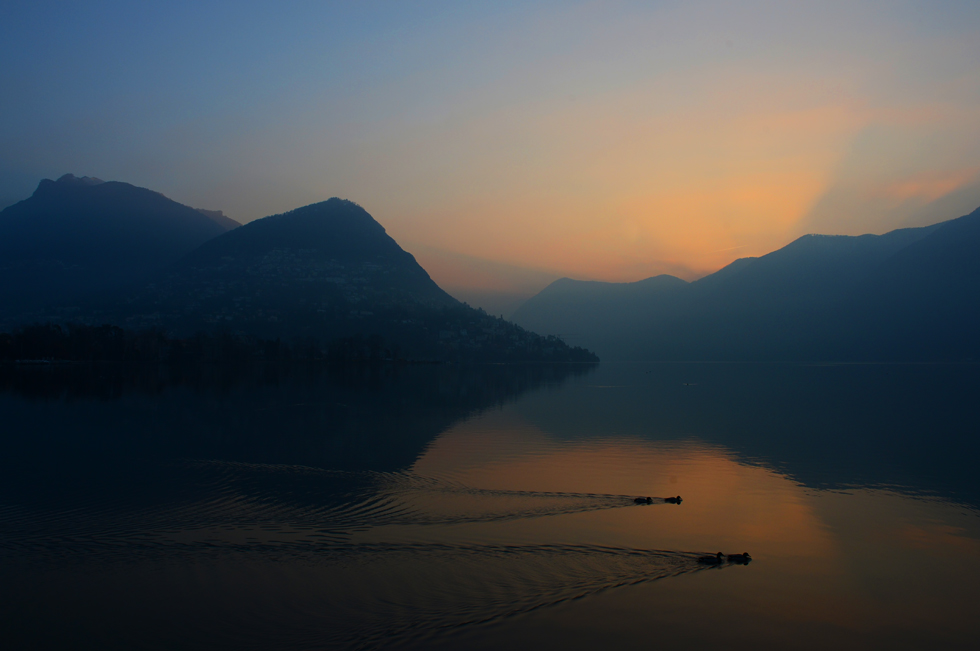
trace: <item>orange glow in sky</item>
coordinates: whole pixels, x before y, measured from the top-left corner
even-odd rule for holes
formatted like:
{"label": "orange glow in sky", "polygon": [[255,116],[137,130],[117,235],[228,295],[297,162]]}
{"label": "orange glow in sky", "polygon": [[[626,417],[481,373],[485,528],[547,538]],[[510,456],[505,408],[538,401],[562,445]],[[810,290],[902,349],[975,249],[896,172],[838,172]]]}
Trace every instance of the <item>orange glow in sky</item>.
{"label": "orange glow in sky", "polygon": [[243,222],[338,196],[359,202],[452,293],[495,292],[527,297],[559,277],[629,282],[666,272],[692,281],[740,257],[764,255],[807,233],[847,234],[876,233],[952,219],[980,206],[980,5],[974,2],[882,3],[868,0],[779,3],[706,0],[699,2],[568,2],[428,3],[412,8],[388,5],[311,5],[283,11],[256,3],[236,17],[234,30],[221,9],[72,8],[35,30],[30,11],[13,12],[0,30],[1,82],[18,99],[3,105],[0,201],[10,203],[28,196],[40,178],[72,173],[121,180],[154,189],[188,205],[219,210]]}

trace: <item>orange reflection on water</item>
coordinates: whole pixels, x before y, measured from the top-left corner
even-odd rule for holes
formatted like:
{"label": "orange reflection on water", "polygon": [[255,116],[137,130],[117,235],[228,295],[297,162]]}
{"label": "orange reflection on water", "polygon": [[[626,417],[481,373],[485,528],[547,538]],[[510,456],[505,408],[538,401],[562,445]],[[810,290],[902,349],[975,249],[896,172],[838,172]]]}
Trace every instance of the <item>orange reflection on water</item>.
{"label": "orange reflection on water", "polygon": [[[494,524],[462,526],[455,533],[463,538],[492,537],[503,540],[595,544],[629,548],[731,553],[749,551],[755,560],[747,567],[733,567],[618,590],[542,614],[534,626],[555,626],[555,636],[576,648],[586,648],[590,632],[574,629],[581,620],[617,622],[626,647],[637,646],[655,625],[668,648],[671,634],[686,644],[744,648],[865,648],[865,642],[886,640],[896,648],[912,648],[929,639],[956,647],[979,632],[973,616],[980,597],[980,530],[975,513],[937,500],[916,499],[883,490],[823,491],[805,488],[791,478],[762,465],[746,463],[726,449],[697,442],[657,442],[634,438],[561,439],[507,412],[497,412],[455,427],[433,442],[413,468],[416,473],[487,489],[684,497],[682,505],[633,506]],[[712,625],[692,636],[706,612],[711,612]]]}
{"label": "orange reflection on water", "polygon": [[933,522],[920,525],[908,524],[896,532],[899,538],[907,543],[913,549],[924,551],[937,551],[950,554],[966,554],[980,557],[980,541],[967,537],[967,531],[962,527],[955,527],[939,522]]}
{"label": "orange reflection on water", "polygon": [[806,556],[834,554],[832,540],[813,511],[807,493],[786,477],[764,467],[739,463],[727,450],[697,443],[665,444],[625,438],[558,441],[525,422],[502,422],[503,416],[488,416],[475,428],[467,423],[437,438],[412,469],[419,475],[445,477],[478,488],[666,497],[680,494],[684,500],[682,506],[660,505],[648,510],[629,508],[589,515],[602,521],[601,530],[590,520],[588,532],[628,537],[635,544],[650,546],[684,543],[703,550],[728,545],[727,551],[764,550],[773,546]]}

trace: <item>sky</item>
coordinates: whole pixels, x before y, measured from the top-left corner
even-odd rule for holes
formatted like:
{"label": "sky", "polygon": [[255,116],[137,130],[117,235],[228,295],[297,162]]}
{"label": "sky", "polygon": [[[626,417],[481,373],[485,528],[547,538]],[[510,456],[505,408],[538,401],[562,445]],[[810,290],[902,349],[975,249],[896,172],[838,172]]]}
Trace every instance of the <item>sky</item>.
{"label": "sky", "polygon": [[337,196],[358,202],[452,294],[495,313],[506,312],[559,276],[626,283],[666,272],[692,281],[738,258],[766,254],[807,233],[861,234],[929,224],[966,214],[980,205],[980,3],[974,1],[666,2],[253,2],[81,3],[7,0],[0,8],[0,208],[30,196],[40,179],[71,173],[134,183],[198,208],[219,209],[242,223]]}

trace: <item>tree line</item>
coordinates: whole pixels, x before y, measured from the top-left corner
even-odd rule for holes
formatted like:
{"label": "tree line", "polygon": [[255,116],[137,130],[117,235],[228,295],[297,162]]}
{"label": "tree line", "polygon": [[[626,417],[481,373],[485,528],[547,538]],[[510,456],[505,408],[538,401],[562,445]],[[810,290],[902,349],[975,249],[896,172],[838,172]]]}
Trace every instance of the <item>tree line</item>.
{"label": "tree line", "polygon": [[278,339],[265,339],[225,332],[196,334],[185,338],[172,337],[160,330],[131,331],[109,324],[94,326],[78,324],[63,325],[47,323],[28,325],[8,333],[0,333],[0,362],[85,362],[89,361],[194,362],[237,362],[257,359],[275,361],[302,360],[321,360],[345,362],[372,362],[399,361],[397,345],[388,345],[380,335],[348,337],[324,343],[312,338],[300,338],[287,342]]}

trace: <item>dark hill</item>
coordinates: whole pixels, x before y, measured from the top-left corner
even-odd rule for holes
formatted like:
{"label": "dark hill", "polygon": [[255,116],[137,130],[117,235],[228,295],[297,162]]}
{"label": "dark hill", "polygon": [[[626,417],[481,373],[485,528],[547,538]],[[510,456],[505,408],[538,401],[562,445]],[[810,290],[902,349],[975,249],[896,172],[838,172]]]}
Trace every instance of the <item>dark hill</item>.
{"label": "dark hill", "polygon": [[581,281],[565,278],[555,281],[529,300],[516,311],[512,318],[514,322],[533,331],[553,333],[573,344],[588,347],[593,350],[601,349],[618,353],[624,337],[633,338],[632,328],[639,323],[652,325],[675,313],[678,302],[688,288],[688,283],[673,276],[661,275],[630,283],[613,283],[590,281]]}
{"label": "dark hill", "polygon": [[384,228],[356,203],[336,198],[251,222],[247,226],[196,251],[188,260],[203,260],[213,256],[263,254],[273,249],[310,249],[334,258],[355,259],[373,256],[408,256],[386,232]]}
{"label": "dark hill", "polygon": [[969,215],[932,227],[928,235],[904,248],[886,260],[870,274],[868,280],[859,289],[853,310],[855,320],[875,327],[862,343],[868,348],[885,351],[897,348],[909,341],[915,341],[924,358],[945,359],[980,358],[980,343],[977,339],[980,321],[980,208]]}
{"label": "dark hill", "polygon": [[448,307],[460,304],[436,285],[412,255],[402,249],[368,213],[355,203],[336,198],[281,214],[256,220],[203,244],[176,263],[164,276],[142,293],[136,304],[170,315],[171,322],[194,326],[219,321],[248,321],[254,329],[276,332],[291,329],[283,323],[311,311],[318,314],[371,311],[384,308]]}
{"label": "dark hill", "polygon": [[[259,283],[272,281],[281,285],[283,281],[300,283],[305,291],[313,287],[320,294],[346,293],[357,302],[369,299],[374,305],[381,301],[395,303],[428,303],[436,305],[450,305],[458,303],[437,286],[411,254],[403,250],[364,209],[352,202],[334,198],[329,200],[254,221],[205,244],[188,255],[177,265],[177,278],[195,278],[242,283],[246,278]],[[310,295],[306,300],[316,300]]]}
{"label": "dark hill", "polygon": [[226,217],[222,222],[150,190],[119,182],[106,182],[88,177],[78,178],[68,174],[55,181],[42,180],[32,197],[0,211],[0,272],[5,277],[0,289],[0,318],[10,319],[19,313],[56,308],[76,307],[92,298],[135,287],[205,242],[225,232],[236,223]]}
{"label": "dark hill", "polygon": [[642,294],[628,291],[629,285],[609,285],[597,295],[596,285],[566,280],[561,288],[548,287],[515,312],[514,320],[529,327],[571,334],[569,341],[592,348],[606,359],[682,360],[951,360],[980,356],[980,346],[973,335],[980,326],[980,216],[979,210],[965,217],[928,227],[897,230],[884,235],[842,236],[807,235],[766,256],[739,260],[716,273],[672,291]]}
{"label": "dark hill", "polygon": [[185,336],[200,331],[225,331],[238,336],[306,342],[313,348],[349,347],[351,357],[360,357],[363,346],[373,347],[373,354],[433,359],[593,361],[593,356],[585,351],[573,351],[558,340],[544,338],[462,304],[442,290],[408,252],[404,251],[364,209],[352,202],[337,198],[261,219],[219,236],[191,252],[125,304],[88,320],[114,322],[136,331],[156,327]]}

